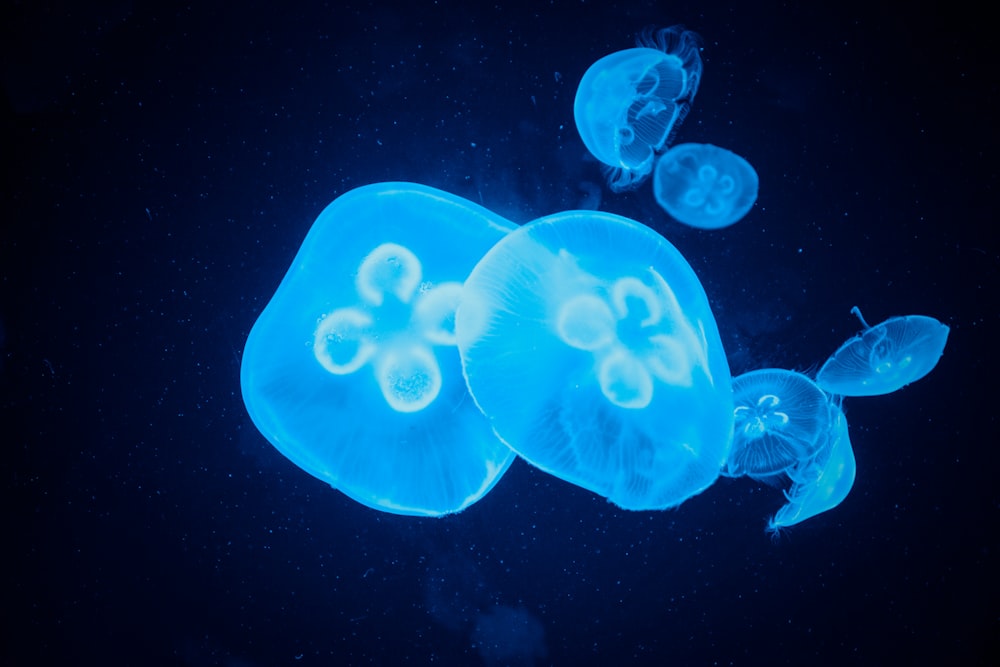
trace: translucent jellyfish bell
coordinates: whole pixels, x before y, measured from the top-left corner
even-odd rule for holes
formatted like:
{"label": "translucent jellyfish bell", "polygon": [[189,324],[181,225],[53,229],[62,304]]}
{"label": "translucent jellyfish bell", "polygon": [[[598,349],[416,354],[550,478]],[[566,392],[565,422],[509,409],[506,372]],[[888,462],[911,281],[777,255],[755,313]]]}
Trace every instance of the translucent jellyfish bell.
{"label": "translucent jellyfish bell", "polygon": [[674,219],[691,226],[706,229],[722,228],[737,222],[748,213],[757,199],[759,183],[757,173],[745,159],[728,150],[709,144],[677,144],[661,156],[657,163],[653,177],[654,195],[660,205]]}
{"label": "translucent jellyfish bell", "polygon": [[848,432],[847,420],[840,408],[833,405],[833,416],[829,429],[824,433],[822,445],[814,457],[804,461],[789,472],[794,484],[786,494],[788,501],[769,522],[768,529],[774,531],[799,523],[839,505],[847,496],[853,486],[856,474],[856,463]]}
{"label": "translucent jellyfish bell", "polygon": [[678,251],[657,233],[631,220],[610,214],[578,211],[558,214],[535,220],[506,236],[484,256],[469,276],[456,317],[456,334],[469,390],[499,436],[529,462],[554,475],[595,492],[626,509],[657,509],[675,506],[715,481],[732,441],[733,401],[728,366],[716,324],[700,281]]}
{"label": "translucent jellyfish bell", "polygon": [[869,326],[858,308],[854,307],[851,312],[857,316],[865,328],[862,332],[842,345],[824,364],[817,375],[817,383],[824,391],[841,396],[871,396],[891,393],[927,375],[937,364],[944,350],[949,332],[949,327],[930,317],[916,315],[891,318],[875,326]]}
{"label": "translucent jellyfish bell", "polygon": [[780,369],[763,369],[738,376],[733,382],[735,409],[734,443],[722,474],[730,476],[745,475],[771,483],[791,481],[791,487],[785,494],[787,502],[769,522],[768,529],[774,531],[796,524],[836,506],[847,496],[854,482],[856,470],[854,455],[848,435],[846,419],[839,405],[803,374]]}
{"label": "translucent jellyfish bell", "polygon": [[616,192],[636,186],[652,171],[654,155],[666,145],[687,114],[697,91],[702,71],[698,35],[678,25],[655,32],[644,32],[637,40],[637,47],[613,53],[598,60],[585,73],[578,87],[574,105],[575,122],[582,140],[593,156],[610,168],[609,187]]}
{"label": "translucent jellyfish bell", "polygon": [[735,410],[734,441],[723,474],[732,477],[747,475],[758,479],[785,473],[816,455],[830,428],[834,409],[828,396],[811,380],[802,374],[782,369],[763,369],[743,374],[733,380]]}
{"label": "translucent jellyfish bell", "polygon": [[400,514],[438,515],[459,511],[487,493],[511,463],[514,454],[494,434],[467,394],[455,341],[454,314],[462,293],[462,283],[478,259],[514,225],[477,205],[433,188],[407,183],[384,183],[358,188],[339,197],[323,211],[310,230],[280,286],[252,328],[245,347],[241,371],[241,387],[247,410],[258,429],[274,446],[299,467],[369,507]]}

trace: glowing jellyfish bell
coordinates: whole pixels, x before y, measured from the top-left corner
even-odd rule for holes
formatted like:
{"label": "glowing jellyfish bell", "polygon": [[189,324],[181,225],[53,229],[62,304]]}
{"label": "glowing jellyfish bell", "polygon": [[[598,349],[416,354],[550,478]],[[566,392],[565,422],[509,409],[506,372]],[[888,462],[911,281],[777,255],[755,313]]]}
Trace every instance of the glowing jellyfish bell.
{"label": "glowing jellyfish bell", "polygon": [[456,334],[469,390],[499,436],[530,463],[563,479],[604,496],[621,507],[636,510],[673,507],[709,486],[717,477],[732,441],[733,401],[729,370],[717,327],[700,281],[676,248],[647,227],[626,218],[604,213],[576,211],[544,217],[511,232],[489,251],[470,273],[456,317]]}
{"label": "glowing jellyfish bell", "polygon": [[454,316],[464,280],[479,258],[514,225],[477,205],[433,188],[407,183],[383,183],[358,188],[339,197],[323,211],[310,230],[282,282],[252,328],[245,347],[241,370],[241,387],[246,407],[255,425],[274,446],[299,467],[367,506],[397,514],[438,515],[459,511],[486,494],[509,466],[514,454],[495,435],[468,396],[455,339]]}
{"label": "glowing jellyfish bell", "polygon": [[891,318],[875,326],[869,326],[858,308],[854,307],[851,312],[856,315],[865,328],[861,333],[843,344],[824,364],[817,375],[817,383],[825,392],[845,396],[871,396],[891,393],[927,375],[937,364],[944,350],[950,328],[932,317],[916,315]]}
{"label": "glowing jellyfish bell", "polygon": [[702,71],[698,35],[678,25],[653,32],[648,30],[637,38],[637,47],[613,53],[598,60],[585,73],[578,87],[574,105],[574,117],[579,134],[590,152],[610,169],[609,188],[619,192],[637,185],[652,171],[654,157],[671,139],[678,126],[686,116],[697,91]]}
{"label": "glowing jellyfish bell", "polygon": [[787,473],[793,482],[791,489],[786,493],[787,502],[769,521],[768,530],[776,531],[799,523],[838,506],[847,496],[853,486],[856,474],[856,463],[848,432],[847,420],[840,408],[833,404],[833,416],[828,429],[823,433],[821,446],[813,457],[803,461]]}
{"label": "glowing jellyfish bell", "polygon": [[735,415],[733,447],[722,473],[728,476],[747,476],[774,484],[791,482],[791,486],[785,493],[787,502],[769,521],[768,530],[775,531],[794,525],[835,507],[845,499],[854,484],[856,468],[853,450],[848,435],[846,419],[839,405],[803,374],[780,369],[762,369],[739,376],[733,380]]}
{"label": "glowing jellyfish bell", "polygon": [[734,442],[722,474],[733,477],[746,475],[757,478],[764,478],[785,473],[816,455],[829,431],[834,408],[828,396],[809,378],[799,373],[781,369],[761,369],[741,375],[733,380],[734,408]]}
{"label": "glowing jellyfish bell", "polygon": [[743,158],[728,150],[709,144],[677,144],[661,156],[657,163],[653,177],[654,195],[661,207],[676,220],[694,227],[709,229],[721,228],[736,223],[748,213],[756,201],[758,193],[758,176],[752,166]]}

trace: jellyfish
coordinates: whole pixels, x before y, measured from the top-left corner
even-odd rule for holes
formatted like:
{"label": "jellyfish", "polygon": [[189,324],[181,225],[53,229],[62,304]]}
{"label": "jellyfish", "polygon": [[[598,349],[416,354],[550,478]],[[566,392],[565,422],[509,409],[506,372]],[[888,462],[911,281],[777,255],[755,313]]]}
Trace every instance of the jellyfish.
{"label": "jellyfish", "polygon": [[657,163],[653,177],[654,195],[661,207],[675,220],[691,226],[706,229],[722,228],[737,222],[747,214],[757,199],[758,189],[758,177],[752,166],[743,158],[728,150],[709,144],[677,144],[661,156]]}
{"label": "jellyfish", "polygon": [[780,369],[763,369],[738,376],[733,382],[735,413],[733,446],[722,474],[733,477],[743,475],[774,484],[791,482],[785,494],[787,502],[769,521],[768,530],[776,531],[801,522],[840,504],[852,488],[856,470],[854,455],[848,435],[846,419],[837,400],[831,398],[811,380],[802,374]]}
{"label": "jellyfish", "polygon": [[258,430],[286,457],[307,472],[369,507],[398,514],[436,516],[459,511],[485,495],[507,469],[515,455],[492,432],[489,424],[469,398],[462,375],[454,328],[455,309],[462,296],[462,283],[479,258],[515,225],[475,204],[433,188],[407,183],[382,183],[358,188],[339,197],[322,212],[309,232],[278,289],[253,326],[246,343],[241,370],[241,388],[247,411]]}
{"label": "jellyfish", "polygon": [[677,249],[649,228],[621,216],[591,211],[571,211],[540,218],[506,235],[479,262],[469,276],[456,316],[455,331],[467,383],[474,399],[500,438],[530,463],[547,472],[603,496],[623,508],[635,510],[672,508],[715,481],[732,442],[733,406],[731,379],[716,323],[700,281]]}
{"label": "jellyfish", "polygon": [[623,191],[636,186],[651,173],[655,154],[668,144],[680,123],[684,120],[697,91],[702,71],[699,35],[678,25],[654,32],[646,31],[637,38],[637,47],[613,53],[598,60],[584,74],[575,96],[574,115],[577,129],[588,150],[609,169],[609,187],[614,191]]}
{"label": "jellyfish", "polygon": [[823,433],[823,442],[815,455],[790,470],[788,474],[793,483],[791,489],[785,494],[788,502],[770,519],[768,526],[769,531],[776,531],[802,522],[814,516],[838,506],[847,496],[853,486],[856,474],[856,463],[848,432],[847,421],[840,407],[833,404],[833,416],[828,429]]}
{"label": "jellyfish", "polygon": [[950,328],[932,317],[917,315],[894,317],[874,326],[868,325],[857,306],[851,310],[865,328],[861,333],[843,344],[824,364],[817,375],[816,382],[824,391],[841,396],[871,396],[891,393],[925,376],[935,367],[943,353]]}
{"label": "jellyfish", "polygon": [[734,432],[733,445],[722,474],[733,477],[746,475],[756,478],[765,478],[785,473],[815,456],[829,431],[834,408],[828,396],[809,378],[799,373],[781,369],[761,369],[741,375],[733,380],[734,405]]}

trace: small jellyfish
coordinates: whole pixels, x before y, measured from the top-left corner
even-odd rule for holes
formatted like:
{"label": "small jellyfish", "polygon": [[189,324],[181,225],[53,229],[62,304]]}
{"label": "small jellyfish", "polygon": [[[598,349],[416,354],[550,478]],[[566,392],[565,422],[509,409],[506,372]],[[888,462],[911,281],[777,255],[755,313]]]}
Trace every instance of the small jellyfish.
{"label": "small jellyfish", "polygon": [[691,226],[706,229],[717,229],[736,223],[750,211],[758,196],[758,176],[750,164],[743,158],[728,150],[709,144],[689,144],[678,144],[662,155],[657,163],[653,177],[654,195],[661,207],[676,220]]}
{"label": "small jellyfish", "polygon": [[498,435],[526,460],[545,471],[601,495],[621,507],[636,510],[674,507],[715,481],[732,442],[733,409],[731,379],[715,320],[700,281],[677,249],[650,229],[629,219],[605,213],[575,211],[543,217],[511,232],[489,251],[470,273],[456,316],[455,331],[470,392]]}
{"label": "small jellyfish", "polygon": [[851,312],[856,315],[865,328],[861,333],[843,344],[824,364],[817,375],[816,383],[826,392],[843,396],[871,396],[891,393],[925,376],[935,367],[943,353],[950,328],[932,317],[917,315],[894,317],[874,326],[869,326],[863,317],[859,308],[854,307]]}
{"label": "small jellyfish", "polygon": [[775,531],[797,524],[839,505],[847,496],[853,486],[856,474],[856,463],[848,432],[847,420],[840,408],[833,404],[833,416],[828,429],[823,433],[821,446],[813,457],[803,461],[787,473],[794,484],[786,494],[787,502],[768,523],[768,530]]}
{"label": "small jellyfish", "polygon": [[635,187],[651,173],[655,154],[668,144],[679,125],[686,116],[697,91],[701,76],[702,64],[699,53],[700,39],[696,33],[674,26],[654,32],[646,31],[637,38],[637,47],[613,53],[598,60],[585,73],[578,87],[574,105],[574,117],[579,134],[591,154],[609,168],[609,187],[616,192]]}
{"label": "small jellyfish", "polygon": [[853,451],[848,435],[846,419],[837,400],[832,399],[807,377],[799,373],[780,369],[763,369],[738,376],[733,382],[735,413],[733,446],[722,474],[733,477],[744,475],[772,484],[791,483],[790,489],[784,493],[788,501],[769,522],[768,530],[776,531],[801,522],[838,505],[848,494],[854,482],[856,469]]}
{"label": "small jellyfish", "polygon": [[734,433],[733,446],[722,474],[733,477],[745,475],[757,478],[764,478],[784,473],[815,456],[829,430],[834,407],[829,398],[812,380],[802,374],[782,369],[763,369],[743,374],[733,380],[734,404]]}
{"label": "small jellyfish", "polygon": [[435,516],[460,511],[486,494],[510,465],[514,455],[494,434],[467,394],[455,339],[454,318],[465,278],[481,256],[514,225],[477,205],[433,188],[407,183],[383,183],[358,188],[339,197],[323,211],[310,230],[282,282],[252,328],[245,347],[241,370],[241,386],[245,405],[256,427],[279,451],[305,471],[371,508],[401,514]]}

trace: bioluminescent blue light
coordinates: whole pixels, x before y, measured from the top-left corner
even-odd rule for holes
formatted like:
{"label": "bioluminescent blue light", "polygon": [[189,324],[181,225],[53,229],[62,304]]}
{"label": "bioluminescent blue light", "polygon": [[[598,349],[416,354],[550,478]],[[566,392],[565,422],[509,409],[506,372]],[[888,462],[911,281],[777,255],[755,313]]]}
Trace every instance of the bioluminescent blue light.
{"label": "bioluminescent blue light", "polygon": [[672,508],[716,480],[732,441],[733,399],[728,366],[714,318],[700,281],[677,249],[649,228],[626,218],[605,213],[576,211],[544,217],[512,231],[488,252],[470,273],[456,317],[456,335],[469,390],[499,436],[530,463],[556,476],[604,496],[625,509]]}
{"label": "bioluminescent blue light", "polygon": [[247,410],[258,429],[274,446],[299,467],[365,505],[392,513],[433,516],[459,511],[486,494],[510,465],[514,454],[494,434],[467,394],[455,340],[454,317],[464,280],[480,257],[514,225],[480,206],[433,188],[407,183],[384,183],[358,188],[337,198],[317,218],[276,292],[252,328],[245,347],[241,371],[241,387]]}
{"label": "bioluminescent blue light", "polygon": [[598,60],[584,74],[575,96],[574,115],[577,129],[588,150],[600,161],[610,168],[609,187],[616,192],[638,185],[652,170],[655,153],[665,146],[687,114],[697,91],[702,71],[698,35],[677,25],[653,32],[642,33],[637,40],[637,47],[613,53]]}
{"label": "bioluminescent blue light", "polygon": [[790,526],[837,506],[848,494],[853,485],[856,469],[854,456],[848,434],[847,421],[838,403],[804,375],[783,369],[763,369],[744,374],[733,380],[735,411],[733,447],[722,473],[732,477],[744,475],[772,483],[791,481],[791,488],[784,493],[788,502],[770,520],[768,529],[774,531]]}
{"label": "bioluminescent blue light", "polygon": [[688,143],[674,146],[658,159],[653,178],[654,194],[657,201],[672,218],[691,226],[706,229],[720,228],[736,223],[750,211],[758,196],[758,176],[752,166],[743,158],[728,150],[709,144]]}
{"label": "bioluminescent blue light", "polygon": [[771,519],[768,526],[769,530],[779,530],[799,523],[839,505],[851,491],[856,475],[856,463],[852,446],[849,437],[846,417],[838,406],[833,405],[833,416],[828,428],[823,435],[823,442],[815,455],[789,471],[788,475],[792,479],[793,485],[786,495],[788,501]]}
{"label": "bioluminescent blue light", "polygon": [[851,312],[857,316],[865,328],[862,332],[842,345],[824,364],[817,375],[817,383],[825,392],[845,396],[871,396],[891,393],[925,376],[935,367],[943,353],[950,328],[932,317],[917,315],[894,317],[874,326],[868,326],[858,308],[854,307]]}
{"label": "bioluminescent blue light", "polygon": [[762,369],[741,375],[733,380],[734,405],[734,432],[733,445],[722,474],[733,477],[745,475],[760,478],[780,474],[813,457],[824,442],[831,425],[834,408],[828,396],[811,380],[802,374],[782,369]]}

